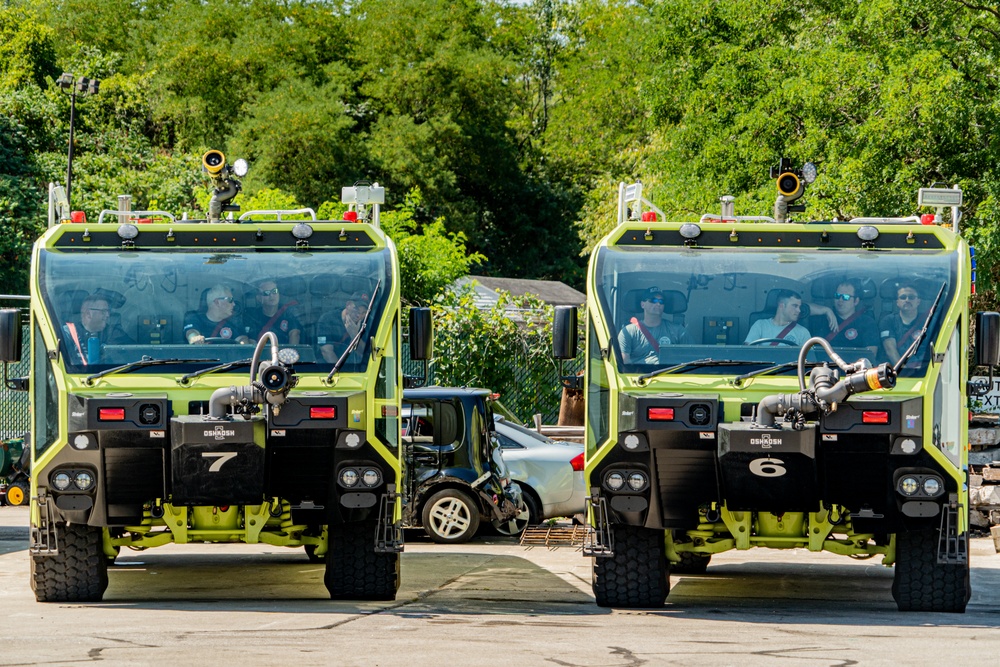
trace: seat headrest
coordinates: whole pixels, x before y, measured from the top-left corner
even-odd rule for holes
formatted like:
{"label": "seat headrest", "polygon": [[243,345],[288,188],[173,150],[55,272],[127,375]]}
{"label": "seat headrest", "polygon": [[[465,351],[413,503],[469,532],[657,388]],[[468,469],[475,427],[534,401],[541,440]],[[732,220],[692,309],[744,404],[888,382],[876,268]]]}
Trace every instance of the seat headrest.
{"label": "seat headrest", "polygon": [[300,276],[289,276],[291,277],[281,278],[276,281],[280,294],[285,297],[296,297],[300,296],[306,292],[306,280]]}
{"label": "seat headrest", "polygon": [[310,293],[317,296],[326,296],[341,291],[341,276],[334,274],[327,274],[314,277],[310,286]]}

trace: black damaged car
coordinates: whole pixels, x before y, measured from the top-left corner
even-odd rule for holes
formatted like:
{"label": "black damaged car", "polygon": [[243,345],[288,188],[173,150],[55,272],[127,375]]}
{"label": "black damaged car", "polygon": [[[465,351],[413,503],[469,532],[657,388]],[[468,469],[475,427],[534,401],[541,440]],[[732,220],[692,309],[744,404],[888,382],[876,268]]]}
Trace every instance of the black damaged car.
{"label": "black damaged car", "polygon": [[497,439],[493,436],[494,420],[490,403],[490,390],[474,388],[425,387],[404,390],[401,430],[404,447],[404,479],[403,520],[406,527],[421,528],[437,543],[461,543],[473,538],[482,522],[509,521],[524,507],[519,487],[510,480]]}

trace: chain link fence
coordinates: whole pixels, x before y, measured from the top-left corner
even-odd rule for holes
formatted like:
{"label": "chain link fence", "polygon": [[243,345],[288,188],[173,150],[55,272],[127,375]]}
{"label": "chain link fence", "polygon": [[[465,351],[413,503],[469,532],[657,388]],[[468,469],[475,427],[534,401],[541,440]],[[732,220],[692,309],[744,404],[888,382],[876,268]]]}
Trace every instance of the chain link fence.
{"label": "chain link fence", "polygon": [[[4,383],[0,389],[0,440],[22,437],[30,428],[30,415],[29,392],[12,390]],[[19,308],[22,313],[22,353],[20,362],[6,365],[7,378],[28,376],[30,371],[30,334],[29,311],[27,305],[28,296],[0,295],[0,308]]]}
{"label": "chain link fence", "polygon": [[[485,387],[500,395],[500,401],[524,422],[530,425],[534,414],[541,414],[542,424],[556,424],[558,420],[562,391],[562,387],[558,364],[554,361],[549,373],[539,375],[531,373],[527,367],[527,362],[523,355],[515,353],[509,357],[509,380],[502,387]],[[409,347],[404,339],[402,354],[403,375],[421,377],[423,373],[423,362],[410,360]],[[578,355],[577,359],[565,362],[562,371],[568,376],[574,376],[583,370],[584,364],[582,355]],[[428,366],[427,386],[435,385],[434,366],[432,361]]]}

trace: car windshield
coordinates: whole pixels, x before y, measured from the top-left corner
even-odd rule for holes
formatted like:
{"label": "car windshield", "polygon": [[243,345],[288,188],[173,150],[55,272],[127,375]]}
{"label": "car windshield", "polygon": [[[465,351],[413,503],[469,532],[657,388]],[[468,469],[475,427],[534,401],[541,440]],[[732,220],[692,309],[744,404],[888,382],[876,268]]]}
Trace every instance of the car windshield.
{"label": "car windshield", "polygon": [[[391,258],[386,249],[367,252],[210,252],[181,248],[170,251],[95,251],[86,253],[49,250],[40,253],[40,287],[46,309],[59,337],[62,357],[69,372],[90,374],[144,359],[203,359],[198,362],[181,361],[175,368],[179,373],[251,357],[253,343],[269,330],[277,335],[280,347],[293,347],[301,357],[295,368],[301,372],[329,370],[349,344],[373,296],[374,305],[368,319],[367,333],[343,366],[345,372],[362,370],[369,357],[369,338],[384,316],[391,287]],[[133,372],[164,372],[162,366],[137,367]]]}
{"label": "car windshield", "polygon": [[507,428],[541,444],[552,444],[553,440],[544,435],[520,425],[511,422],[502,417],[496,417],[497,424]]}
{"label": "car windshield", "polygon": [[[923,343],[899,374],[906,376],[924,375],[928,366],[929,343],[936,335],[955,290],[956,254],[915,251],[824,250],[812,251],[729,248],[601,248],[597,260],[597,292],[602,315],[611,330],[614,351],[623,372],[648,373],[678,365],[675,371],[729,376],[796,360],[801,344],[811,336],[827,337],[839,355],[849,362],[864,357],[874,362],[895,361],[920,331],[938,292],[944,287],[942,299]],[[808,361],[827,361],[821,346],[813,346]],[[779,372],[794,373],[794,366]]]}

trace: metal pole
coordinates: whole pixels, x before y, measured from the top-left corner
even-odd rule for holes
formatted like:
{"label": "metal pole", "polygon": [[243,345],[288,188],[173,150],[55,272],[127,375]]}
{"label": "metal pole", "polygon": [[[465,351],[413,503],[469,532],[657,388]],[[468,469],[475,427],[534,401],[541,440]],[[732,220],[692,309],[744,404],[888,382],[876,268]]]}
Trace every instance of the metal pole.
{"label": "metal pole", "polygon": [[69,136],[68,159],[66,185],[66,195],[68,207],[71,210],[71,185],[72,163],[73,155],[74,133],[75,109],[75,102],[76,92],[73,88],[71,94],[70,138]]}

